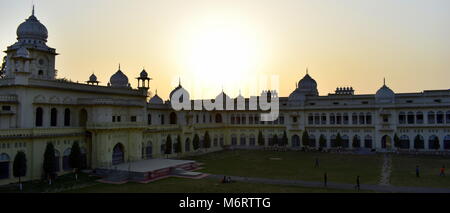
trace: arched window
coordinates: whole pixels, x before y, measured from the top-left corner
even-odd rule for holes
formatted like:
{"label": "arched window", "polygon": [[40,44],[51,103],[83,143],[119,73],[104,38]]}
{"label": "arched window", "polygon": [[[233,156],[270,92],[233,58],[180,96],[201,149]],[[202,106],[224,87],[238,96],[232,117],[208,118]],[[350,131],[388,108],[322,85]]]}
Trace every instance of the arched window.
{"label": "arched window", "polygon": [[177,124],[177,116],[175,112],[171,112],[170,115],[170,124]]}
{"label": "arched window", "polygon": [[188,137],[185,141],[185,152],[190,152],[190,145],[191,147],[190,143],[190,139]]}
{"label": "arched window", "polygon": [[349,146],[349,136],[347,135],[343,135],[342,138],[342,143],[343,147],[342,145],[343,148],[348,148]]}
{"label": "arched window", "polygon": [[320,114],[319,113],[315,113],[314,116],[314,124],[316,125],[320,124]]}
{"label": "arched window", "polygon": [[213,141],[213,146],[216,147],[218,146],[218,137],[219,136],[215,135]]}
{"label": "arched window", "polygon": [[124,162],[124,148],[122,144],[121,143],[117,143],[114,147],[113,149],[112,158],[112,165],[115,165],[120,164]]}
{"label": "arched window", "polygon": [[160,148],[160,154],[164,154],[165,152],[165,142],[164,139],[161,143]]}
{"label": "arched window", "polygon": [[297,148],[300,147],[300,138],[299,136],[295,134],[295,136],[294,134],[291,138],[291,143],[293,148]]}
{"label": "arched window", "polygon": [[71,116],[70,109],[68,108],[66,108],[64,112],[64,126],[70,126],[71,120]]}
{"label": "arched window", "polygon": [[56,108],[52,108],[51,111],[50,127],[51,126],[57,126],[57,110]]}
{"label": "arched window", "polygon": [[330,138],[330,146],[333,148],[337,147],[336,140],[337,135],[336,137],[336,135],[332,135]]}
{"label": "arched window", "polygon": [[370,135],[366,135],[364,139],[364,147],[367,148],[373,148],[372,141],[372,137]]}
{"label": "arched window", "polygon": [[342,118],[341,113],[337,113],[336,116],[336,124],[341,124],[342,122]]}
{"label": "arched window", "polygon": [[423,112],[420,111],[416,113],[416,123],[419,124],[423,124],[424,120]]}
{"label": "arched window", "polygon": [[439,124],[443,124],[444,122],[444,113],[442,111],[438,111],[436,114],[436,123]]}
{"label": "arched window", "polygon": [[150,141],[148,141],[146,146],[145,149],[145,159],[151,159],[153,156],[152,142]]}
{"label": "arched window", "polygon": [[71,152],[71,148],[68,148],[64,151],[63,156],[63,170],[65,171],[69,171],[73,168],[71,168],[70,165],[69,157]]}
{"label": "arched window", "polygon": [[450,148],[450,135],[446,135],[444,138],[444,142],[443,140],[444,144],[444,148],[445,150],[449,150]]}
{"label": "arched window", "polygon": [[246,146],[246,137],[243,133],[240,137],[240,146]]}
{"label": "arched window", "polygon": [[352,142],[352,147],[355,148],[360,148],[361,144],[361,140],[359,136],[358,135],[354,135]]}
{"label": "arched window", "polygon": [[450,111],[447,111],[446,114],[446,123],[449,124],[450,124]]}
{"label": "arched window", "polygon": [[327,121],[327,117],[325,113],[322,113],[321,116],[321,124],[324,125],[325,125]]}
{"label": "arched window", "polygon": [[343,124],[349,124],[349,118],[348,113],[344,113],[343,116]]}
{"label": "arched window", "polygon": [[256,140],[255,135],[251,134],[250,133],[249,140],[249,145],[251,146],[255,146],[256,144]]}
{"label": "arched window", "polygon": [[35,123],[36,127],[41,127],[43,124],[43,109],[40,107],[39,106],[36,110],[36,114]]}
{"label": "arched window", "polygon": [[314,120],[313,114],[311,113],[309,113],[308,116],[308,124],[311,125],[313,124]]}
{"label": "arched window", "polygon": [[428,124],[434,124],[435,122],[435,115],[434,111],[429,111],[427,116],[428,118]]}
{"label": "arched window", "polygon": [[152,124],[151,118],[151,114],[148,114],[147,117],[147,124],[150,125]]}
{"label": "arched window", "polygon": [[405,112],[400,112],[399,114],[398,121],[399,119],[399,124],[405,124],[406,122],[406,116]]}
{"label": "arched window", "polygon": [[405,149],[409,149],[410,147],[410,141],[408,136],[407,135],[403,135],[399,138],[400,140],[399,139],[400,144],[400,148]]}
{"label": "arched window", "polygon": [[365,124],[365,117],[363,112],[360,112],[359,117],[359,124]]}
{"label": "arched window", "polygon": [[437,136],[435,135],[431,135],[428,140],[428,145],[429,149],[439,149],[440,147],[439,140]]}
{"label": "arched window", "polygon": [[217,113],[215,116],[215,122],[218,123],[222,123],[222,117],[220,113]]}
{"label": "arched window", "polygon": [[319,138],[319,147],[324,148],[328,147],[327,146],[327,137],[326,139],[325,135],[321,134]]}
{"label": "arched window", "polygon": [[329,121],[330,119],[330,124],[334,124],[333,125],[336,123],[335,120],[335,114],[334,113],[330,113],[329,117],[330,117]]}
{"label": "arched window", "polygon": [[10,176],[10,158],[8,154],[4,153],[0,154],[0,179],[8,179]]}
{"label": "arched window", "polygon": [[309,146],[312,147],[316,147],[316,139],[315,135],[309,135]]}
{"label": "arched window", "polygon": [[352,113],[352,124],[354,125],[358,124],[358,118],[357,113]]}
{"label": "arched window", "polygon": [[237,144],[237,137],[234,133],[231,137],[231,144],[232,146],[236,146]]}
{"label": "arched window", "polygon": [[414,148],[417,149],[424,149],[424,140],[423,136],[419,135],[416,135],[415,139],[414,137]]}
{"label": "arched window", "polygon": [[54,164],[55,162],[54,169],[55,167],[55,172],[59,172],[61,169],[61,165],[60,167],[61,158],[60,153],[56,148],[55,150],[55,160]]}
{"label": "arched window", "polygon": [[366,124],[372,124],[372,116],[370,112],[367,112],[366,115]]}
{"label": "arched window", "polygon": [[407,123],[410,124],[414,124],[415,118],[414,120],[415,116],[413,112],[408,112],[407,115]]}

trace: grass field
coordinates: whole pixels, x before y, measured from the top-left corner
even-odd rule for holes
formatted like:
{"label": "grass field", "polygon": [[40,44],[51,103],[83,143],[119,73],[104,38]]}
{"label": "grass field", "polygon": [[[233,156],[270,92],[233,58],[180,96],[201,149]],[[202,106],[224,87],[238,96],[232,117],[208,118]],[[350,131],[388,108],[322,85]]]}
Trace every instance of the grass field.
{"label": "grass field", "polygon": [[[450,174],[448,169],[446,172],[448,176],[442,177],[439,176],[439,170],[444,164],[447,169],[450,165],[450,158],[446,157],[432,156],[419,156],[421,157],[414,156],[402,155],[400,156],[393,156],[392,165],[391,184],[395,185],[404,186],[411,186],[434,187],[443,187],[450,188]],[[420,171],[420,178],[416,178],[415,169],[417,164],[419,165]]]}
{"label": "grass field", "polygon": [[158,181],[145,184],[135,183],[129,183],[120,185],[104,184],[100,184],[75,190],[65,191],[68,193],[231,193],[277,193],[326,193],[328,192],[335,193],[356,192],[353,190],[340,190],[320,188],[311,188],[301,187],[285,186],[265,184],[247,183],[238,182],[234,183],[226,184],[219,183],[219,180],[207,179],[190,179],[170,177],[170,178],[163,179]]}
{"label": "grass field", "polygon": [[[379,155],[350,155],[326,153],[300,152],[291,151],[285,152],[250,150],[235,150],[233,151],[225,151],[199,156],[189,158],[204,163],[204,169],[199,171],[202,172],[217,174],[254,177],[260,177],[278,179],[289,179],[311,181],[322,181],[324,172],[327,172],[329,182],[351,183],[355,183],[356,175],[360,176],[362,184],[378,184],[382,163],[382,157]],[[315,160],[316,156],[319,160],[319,168],[314,168]]]}

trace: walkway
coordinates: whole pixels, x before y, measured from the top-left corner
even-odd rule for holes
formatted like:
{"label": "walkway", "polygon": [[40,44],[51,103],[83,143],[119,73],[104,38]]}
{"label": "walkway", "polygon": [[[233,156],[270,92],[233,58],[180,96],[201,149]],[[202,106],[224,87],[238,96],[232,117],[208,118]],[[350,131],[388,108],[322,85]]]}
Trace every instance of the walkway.
{"label": "walkway", "polygon": [[390,185],[390,181],[392,162],[392,156],[388,154],[384,154],[383,157],[383,164],[381,172],[379,185],[381,185],[385,186]]}
{"label": "walkway", "polygon": [[[384,192],[407,193],[450,193],[450,188],[441,188],[419,187],[411,187],[399,186],[385,185],[363,184],[360,185],[361,190],[369,190],[377,192]],[[319,188],[324,187],[322,182],[308,181],[295,180],[275,179],[262,178],[252,177],[228,176],[226,177],[231,177],[232,180],[240,182],[258,183],[280,185],[286,185],[308,187],[312,187]],[[351,190],[355,190],[355,184],[338,183],[328,182],[327,184],[327,188]],[[225,175],[212,174],[206,177],[209,178],[222,180]]]}

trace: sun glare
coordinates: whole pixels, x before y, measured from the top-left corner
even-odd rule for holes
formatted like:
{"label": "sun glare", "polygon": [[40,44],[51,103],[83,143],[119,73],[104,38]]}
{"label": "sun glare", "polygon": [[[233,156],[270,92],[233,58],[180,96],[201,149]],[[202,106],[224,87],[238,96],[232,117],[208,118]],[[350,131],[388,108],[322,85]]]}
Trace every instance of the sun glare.
{"label": "sun glare", "polygon": [[214,97],[223,88],[232,94],[236,93],[233,89],[247,91],[244,81],[248,83],[257,72],[258,61],[261,60],[261,45],[258,41],[257,33],[239,23],[228,23],[212,22],[198,26],[193,29],[183,41],[185,44],[185,51],[183,57],[185,61],[185,69],[191,75],[189,76],[194,82],[194,91],[202,94],[194,94],[198,97]]}

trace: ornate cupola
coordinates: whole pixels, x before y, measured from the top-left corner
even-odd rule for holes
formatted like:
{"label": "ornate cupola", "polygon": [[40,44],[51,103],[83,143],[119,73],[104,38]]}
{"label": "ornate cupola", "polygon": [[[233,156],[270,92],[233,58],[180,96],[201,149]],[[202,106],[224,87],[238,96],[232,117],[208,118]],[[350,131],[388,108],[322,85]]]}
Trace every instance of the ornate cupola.
{"label": "ornate cupola", "polygon": [[99,80],[98,82],[96,75],[93,73],[94,74],[90,74],[92,75],[90,76],[88,81],[85,81],[88,83],[86,84],[97,85],[99,84]]}
{"label": "ornate cupola", "polygon": [[[149,76],[148,78],[148,74],[144,68],[140,73],[140,76],[137,78],[136,78],[138,81],[138,88],[141,89],[149,89],[149,81],[152,80]],[[142,85],[141,83],[142,81]]]}

